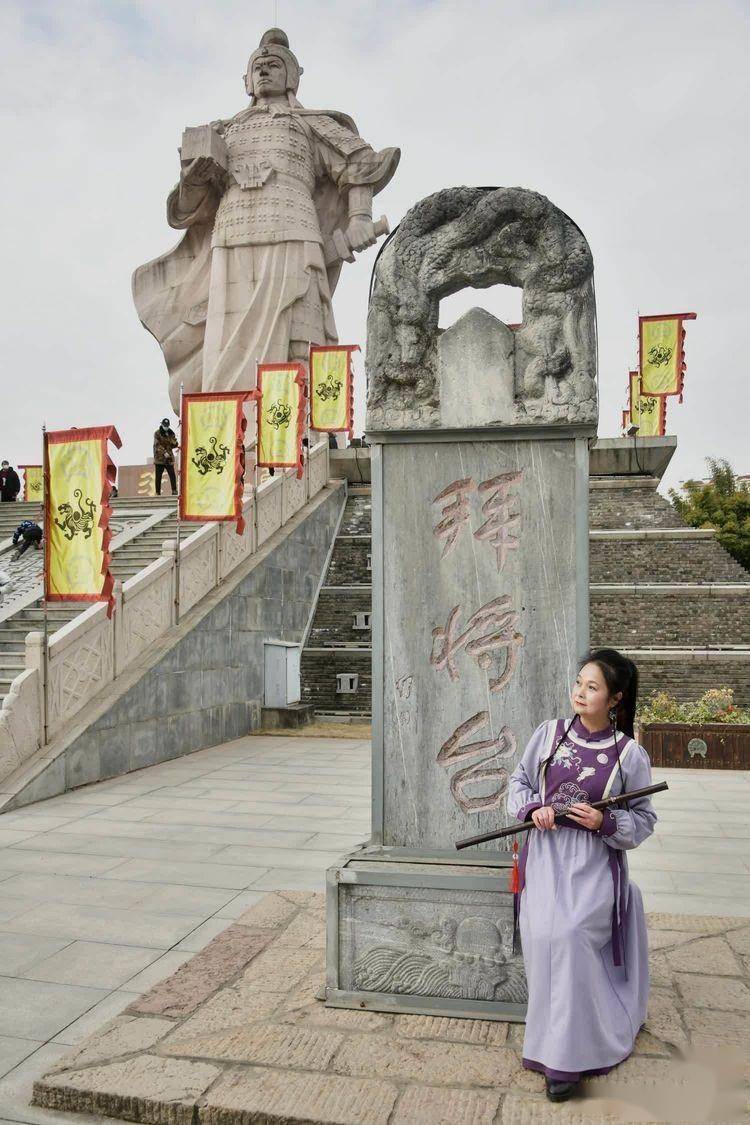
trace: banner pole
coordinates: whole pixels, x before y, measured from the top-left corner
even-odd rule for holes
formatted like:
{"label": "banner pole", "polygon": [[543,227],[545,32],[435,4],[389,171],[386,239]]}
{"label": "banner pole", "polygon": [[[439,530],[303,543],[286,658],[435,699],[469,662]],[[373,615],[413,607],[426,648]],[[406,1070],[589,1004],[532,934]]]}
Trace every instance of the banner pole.
{"label": "banner pole", "polygon": [[[180,572],[181,538],[180,497],[180,486],[178,481],[177,494],[177,516],[175,562],[175,625],[179,624],[180,616]],[[180,383],[180,409],[178,422],[180,430],[180,452],[181,450],[181,443],[184,405],[183,400],[184,383]],[[182,465],[180,461],[180,481],[182,477]]]}
{"label": "banner pole", "polygon": [[47,568],[50,530],[43,518],[48,506],[49,473],[47,444],[46,437],[46,423],[42,424],[43,456],[42,468],[43,488],[43,506],[42,567],[43,590],[42,594],[43,608],[43,647],[42,666],[43,688],[42,694],[43,726],[43,740],[42,745],[46,745],[48,741],[48,641],[49,637],[48,618],[47,583]]}

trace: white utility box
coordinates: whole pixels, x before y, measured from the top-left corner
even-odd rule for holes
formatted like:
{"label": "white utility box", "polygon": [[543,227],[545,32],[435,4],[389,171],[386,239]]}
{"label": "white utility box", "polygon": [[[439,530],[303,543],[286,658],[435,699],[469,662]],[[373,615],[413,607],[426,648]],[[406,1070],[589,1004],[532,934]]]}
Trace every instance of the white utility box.
{"label": "white utility box", "polygon": [[300,675],[301,649],[299,643],[276,640],[265,640],[264,645],[264,706],[268,708],[286,707],[299,702],[301,697]]}

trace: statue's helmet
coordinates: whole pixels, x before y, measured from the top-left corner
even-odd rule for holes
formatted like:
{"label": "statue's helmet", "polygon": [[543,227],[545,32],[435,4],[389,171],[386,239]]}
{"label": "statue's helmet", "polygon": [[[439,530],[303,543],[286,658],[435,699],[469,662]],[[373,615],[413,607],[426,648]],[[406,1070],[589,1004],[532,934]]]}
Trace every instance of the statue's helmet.
{"label": "statue's helmet", "polygon": [[258,49],[253,52],[248,62],[246,78],[246,86],[248,94],[253,96],[252,73],[253,64],[260,58],[267,56],[273,56],[282,61],[286,69],[286,88],[296,95],[303,70],[294,54],[289,48],[289,41],[285,32],[277,27],[267,31],[262,35]]}

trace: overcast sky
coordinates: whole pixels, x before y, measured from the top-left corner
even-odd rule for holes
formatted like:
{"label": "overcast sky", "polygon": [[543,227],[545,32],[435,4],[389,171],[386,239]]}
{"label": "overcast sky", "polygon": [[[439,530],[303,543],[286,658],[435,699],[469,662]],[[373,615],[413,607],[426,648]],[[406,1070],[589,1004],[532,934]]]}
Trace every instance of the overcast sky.
{"label": "overcast sky", "polygon": [[[231,115],[247,104],[241,77],[264,29],[283,26],[305,71],[298,96],[306,107],[345,110],[374,147],[401,146],[403,159],[391,185],[375,200],[375,215],[386,213],[393,227],[413,203],[440,188],[459,184],[518,185],[541,192],[579,223],[593,250],[599,328],[600,436],[617,436],[629,369],[637,360],[637,313],[696,311],[699,319],[687,325],[685,401],[667,400],[667,431],[680,441],[665,484],[704,474],[706,455],[727,457],[738,472],[748,473],[748,267],[747,205],[750,3],[724,0],[473,3],[276,0],[42,2],[5,0],[0,11],[3,251],[1,455],[16,462],[40,460],[40,429],[115,423],[125,441],[119,463],[139,463],[150,453],[152,431],[169,408],[166,373],[158,346],[138,322],[129,292],[132,269],[172,247],[178,235],[165,224],[165,198],[178,177],[178,147],[183,127]],[[340,341],[364,343],[371,250],[345,269],[334,301]],[[498,289],[456,296],[441,309],[443,325],[476,302],[512,322],[519,319],[520,291]],[[363,363],[358,361],[357,428],[364,423]]]}

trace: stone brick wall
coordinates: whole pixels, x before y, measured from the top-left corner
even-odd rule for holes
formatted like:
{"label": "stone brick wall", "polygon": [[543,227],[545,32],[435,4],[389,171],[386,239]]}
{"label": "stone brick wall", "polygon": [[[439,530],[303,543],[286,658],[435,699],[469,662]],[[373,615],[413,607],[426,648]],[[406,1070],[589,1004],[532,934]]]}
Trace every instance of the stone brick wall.
{"label": "stone brick wall", "polygon": [[371,551],[371,541],[369,536],[358,539],[350,539],[338,538],[334,550],[326,579],[326,584],[331,586],[348,585],[370,585],[372,577],[371,571],[367,567],[367,558]]}
{"label": "stone brick wall", "polygon": [[638,666],[640,679],[639,692],[642,699],[656,691],[666,691],[682,702],[696,701],[710,686],[724,686],[733,688],[735,703],[741,706],[750,707],[750,659],[735,659],[666,659],[654,656],[637,653],[632,655]]}
{"label": "stone brick wall", "polygon": [[590,541],[590,577],[592,583],[627,583],[631,582],[666,583],[739,583],[750,582],[750,573],[731,557],[715,539],[678,539],[610,540],[597,538]]}
{"label": "stone brick wall", "polygon": [[652,487],[619,487],[614,485],[610,488],[595,487],[590,489],[589,503],[590,525],[591,529],[662,528],[683,527],[683,523],[670,503]]}
{"label": "stone brick wall", "polygon": [[[366,715],[371,714],[372,683],[371,651],[358,653],[340,649],[325,651],[306,649],[302,655],[302,692],[303,702],[311,704],[319,711],[350,712]],[[359,677],[356,694],[337,694],[337,673],[356,673]]]}
{"label": "stone brick wall", "polygon": [[371,613],[371,589],[351,590],[340,588],[331,589],[323,587],[320,593],[310,634],[308,640],[308,645],[313,647],[336,642],[369,646],[371,642],[371,630],[355,629],[354,624],[354,615],[358,612]]}
{"label": "stone brick wall", "polygon": [[592,590],[590,602],[591,614],[591,635],[593,643],[621,648],[726,646],[747,644],[750,636],[750,597],[713,597],[709,592],[695,594],[687,591],[674,594],[645,595],[622,592],[608,593]]}
{"label": "stone brick wall", "polygon": [[[342,495],[339,487],[322,494],[321,502],[296,525],[277,534],[272,541],[188,616],[180,628],[183,635],[176,641],[174,633],[156,648],[147,665],[127,671],[121,679],[122,689],[105,711],[52,764],[63,776],[45,780],[54,792],[110,777],[237,738],[259,727],[263,692],[263,643],[265,639],[301,640],[341,508]],[[47,794],[30,794],[28,801]]]}

